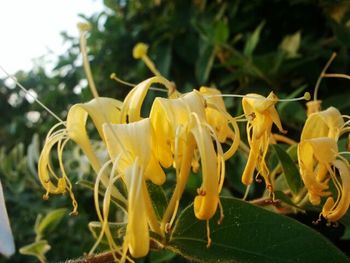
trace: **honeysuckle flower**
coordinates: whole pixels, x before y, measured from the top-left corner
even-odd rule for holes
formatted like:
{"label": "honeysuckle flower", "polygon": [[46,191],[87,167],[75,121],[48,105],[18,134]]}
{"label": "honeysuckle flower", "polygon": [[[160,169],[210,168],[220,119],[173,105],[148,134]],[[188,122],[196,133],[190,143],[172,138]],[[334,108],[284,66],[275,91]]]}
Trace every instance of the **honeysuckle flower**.
{"label": "honeysuckle flower", "polygon": [[9,221],[5,203],[3,191],[1,181],[0,182],[0,253],[7,257],[10,257],[15,251],[15,246]]}
{"label": "honeysuckle flower", "polygon": [[[335,222],[344,216],[350,205],[350,166],[348,162],[338,151],[337,140],[333,138],[325,137],[319,137],[301,141],[298,147],[298,159],[300,167],[300,171],[301,175],[309,194],[309,199],[312,204],[317,205],[321,203],[321,197],[328,196],[321,213],[322,216],[331,222]],[[332,180],[336,189],[336,197],[335,199],[331,191],[329,191],[329,180]],[[340,181],[337,175],[336,170],[340,173]]]}
{"label": "honeysuckle flower", "polygon": [[[166,230],[170,226],[175,216],[179,201],[184,190],[191,167],[196,151],[201,162],[202,174],[203,178],[201,187],[198,190],[198,195],[195,199],[194,207],[195,215],[199,220],[209,220],[214,214],[219,204],[219,194],[221,190],[224,178],[224,161],[222,148],[214,130],[208,123],[206,119],[205,104],[205,100],[200,92],[195,90],[185,94],[176,99],[156,98],[152,106],[150,114],[150,119],[153,126],[157,131],[155,149],[156,157],[164,167],[174,166],[176,170],[177,180],[176,186],[174,192],[162,221],[162,229]],[[210,244],[210,239],[208,236],[208,244]]]}
{"label": "honeysuckle flower", "polygon": [[126,235],[124,239],[124,244],[129,250],[132,256],[137,258],[144,256],[148,253],[150,239],[148,226],[150,226],[151,230],[161,234],[160,227],[155,214],[145,182],[146,180],[150,180],[154,183],[159,185],[163,184],[165,180],[165,176],[164,172],[155,158],[153,151],[154,139],[154,133],[148,117],[142,120],[126,124],[114,124],[104,123],[103,130],[109,155],[112,161],[117,160],[114,172],[118,173],[126,184],[128,192],[127,210],[128,214]]}
{"label": "honeysuckle flower", "polygon": [[[120,101],[108,98],[96,98],[87,103],[73,105],[68,113],[66,123],[59,123],[52,128],[48,134],[38,161],[38,172],[39,178],[43,186],[46,190],[45,198],[48,198],[48,194],[62,194],[68,191],[73,201],[74,213],[76,212],[77,206],[72,190],[71,184],[65,172],[63,161],[63,150],[67,142],[70,140],[74,141],[78,145],[79,145],[89,160],[95,172],[98,173],[101,168],[101,162],[94,151],[93,147],[86,130],[87,117],[90,116],[98,132],[104,141],[104,135],[102,129],[102,124],[106,122],[115,123],[119,120],[119,114],[121,105]],[[60,177],[55,173],[50,160],[51,150],[57,144],[57,158],[59,163],[62,176]],[[108,179],[104,176],[101,181],[106,185],[108,184]],[[123,197],[114,191],[112,195],[115,195],[123,201]],[[59,130],[56,129],[63,124],[65,127]]]}
{"label": "honeysuckle flower", "polygon": [[270,139],[272,124],[276,125],[280,132],[284,133],[286,132],[283,128],[278,114],[275,108],[275,105],[278,100],[277,96],[271,92],[267,98],[257,94],[247,94],[242,100],[242,104],[244,112],[248,119],[246,131],[247,130],[248,141],[250,148],[249,157],[242,176],[242,183],[249,186],[252,182],[255,168],[264,179],[267,187],[270,188],[271,184],[269,177],[269,171],[265,161],[265,157],[268,149]]}

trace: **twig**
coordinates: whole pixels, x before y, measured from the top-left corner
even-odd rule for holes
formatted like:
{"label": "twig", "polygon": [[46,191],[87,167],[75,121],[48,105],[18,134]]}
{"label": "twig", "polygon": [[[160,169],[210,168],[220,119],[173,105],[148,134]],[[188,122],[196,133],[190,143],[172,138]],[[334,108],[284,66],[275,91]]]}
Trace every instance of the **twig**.
{"label": "twig", "polygon": [[93,255],[91,255],[84,257],[72,260],[68,260],[64,263],[104,263],[113,262],[113,256],[112,252],[104,252],[104,253]]}

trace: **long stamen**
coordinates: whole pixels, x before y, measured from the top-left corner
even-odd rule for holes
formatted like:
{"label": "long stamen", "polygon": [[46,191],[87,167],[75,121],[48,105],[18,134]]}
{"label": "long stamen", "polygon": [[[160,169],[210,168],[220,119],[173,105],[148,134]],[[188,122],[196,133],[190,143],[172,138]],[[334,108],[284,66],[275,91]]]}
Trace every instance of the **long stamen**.
{"label": "long stamen", "polygon": [[205,98],[220,97],[226,97],[243,98],[247,98],[261,100],[266,100],[282,102],[296,101],[305,100],[310,100],[311,96],[309,92],[305,92],[303,96],[302,97],[287,99],[272,99],[264,97],[260,97],[251,95],[247,95],[231,94],[218,94],[208,95],[204,95]]}
{"label": "long stamen", "polygon": [[[123,80],[117,77],[116,73],[112,73],[110,76],[110,79],[115,80],[115,81],[127,86],[134,87],[137,85],[135,84],[133,84],[129,82]],[[149,90],[158,91],[168,93],[168,90],[167,89],[152,87],[150,87]]]}
{"label": "long stamen", "polygon": [[207,247],[208,249],[211,245],[212,241],[210,235],[210,224],[209,220],[206,220],[206,224],[207,236]]}
{"label": "long stamen", "polygon": [[110,79],[115,80],[115,81],[120,83],[126,85],[126,86],[135,87],[136,85],[129,82],[123,80],[117,77],[116,73],[113,72],[112,74],[111,72]]}
{"label": "long stamen", "polygon": [[7,78],[8,78],[14,81],[17,86],[24,92],[25,92],[25,94],[29,96],[37,103],[48,112],[61,123],[64,123],[64,121],[60,118],[51,110],[46,106],[31,93],[21,84],[17,81],[15,77],[11,75],[0,65],[0,69],[6,74]]}
{"label": "long stamen", "polygon": [[80,46],[81,52],[83,59],[83,65],[86,76],[91,90],[95,98],[99,97],[94,81],[92,75],[90,64],[88,60],[87,52],[86,47],[86,36],[85,38],[86,32],[90,31],[91,26],[87,23],[78,23],[78,27],[80,32]]}
{"label": "long stamen", "polygon": [[289,138],[283,135],[274,133],[273,132],[272,137],[277,141],[283,142],[290,145],[293,145],[298,143],[292,139]]}
{"label": "long stamen", "polygon": [[314,101],[317,101],[317,96],[321,81],[325,74],[327,70],[335,58],[337,54],[334,52],[333,52],[330,58],[321,72],[319,77],[316,83],[314,93]]}
{"label": "long stamen", "polygon": [[323,77],[328,78],[344,78],[350,80],[350,76],[345,74],[331,73],[326,73],[328,74],[323,74]]}
{"label": "long stamen", "polygon": [[155,65],[152,60],[151,60],[147,54],[148,49],[148,45],[147,45],[144,43],[137,43],[134,48],[133,51],[133,57],[136,59],[142,59],[145,64],[149,69],[155,76],[161,76],[160,72],[157,70]]}

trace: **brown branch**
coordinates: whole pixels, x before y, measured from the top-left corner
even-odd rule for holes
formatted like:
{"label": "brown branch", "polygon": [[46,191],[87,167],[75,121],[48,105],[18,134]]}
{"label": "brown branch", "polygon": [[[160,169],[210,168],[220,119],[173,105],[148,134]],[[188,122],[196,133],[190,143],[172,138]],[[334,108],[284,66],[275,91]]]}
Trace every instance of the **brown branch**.
{"label": "brown branch", "polygon": [[114,260],[112,252],[104,252],[104,253],[93,255],[91,255],[77,259],[72,260],[68,260],[64,263],[106,263],[113,262]]}

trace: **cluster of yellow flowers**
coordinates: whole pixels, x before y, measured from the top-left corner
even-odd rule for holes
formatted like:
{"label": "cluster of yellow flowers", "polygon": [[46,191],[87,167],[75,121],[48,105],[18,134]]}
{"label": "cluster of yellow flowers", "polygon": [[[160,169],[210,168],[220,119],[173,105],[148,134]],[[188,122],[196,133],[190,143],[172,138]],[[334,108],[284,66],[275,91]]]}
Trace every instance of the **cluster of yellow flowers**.
{"label": "cluster of yellow flowers", "polygon": [[[185,188],[191,170],[196,173],[201,169],[202,182],[194,199],[194,215],[200,220],[207,220],[208,248],[211,244],[209,222],[219,207],[220,213],[220,222],[224,216],[219,197],[223,186],[225,175],[225,162],[235,154],[241,143],[238,121],[247,121],[246,126],[250,151],[242,177],[242,183],[248,186],[252,184],[255,172],[263,177],[269,192],[273,194],[270,173],[265,161],[272,134],[271,129],[274,123],[281,133],[285,133],[275,106],[279,99],[272,93],[266,97],[256,94],[249,94],[242,96],[243,116],[233,117],[226,110],[221,92],[214,88],[205,87],[185,93],[179,93],[171,82],[161,76],[147,55],[147,46],[139,43],[134,50],[134,57],[141,59],[146,63],[155,75],[133,87],[123,102],[115,99],[100,97],[95,89],[86,56],[84,33],[81,42],[85,69],[95,98],[89,102],[75,105],[68,112],[67,121],[58,123],[49,133],[39,159],[39,178],[46,191],[45,195],[69,193],[73,201],[73,213],[77,213],[77,205],[72,190],[72,186],[66,174],[62,154],[66,144],[70,139],[79,145],[91,164],[96,174],[94,198],[96,210],[102,227],[101,233],[93,250],[105,235],[116,260],[131,260],[127,253],[136,258],[145,256],[150,250],[150,230],[163,237],[169,232],[176,216],[180,200]],[[350,165],[337,149],[337,141],[341,135],[349,131],[350,121],[345,121],[337,109],[332,107],[324,111],[315,110],[308,117],[301,135],[301,141],[298,147],[298,157],[301,176],[307,189],[311,204],[320,204],[322,195],[328,197],[323,207],[322,214],[326,219],[333,222],[341,218],[349,207],[350,199]],[[176,173],[176,184],[164,215],[160,220],[157,218],[146,183],[147,179],[157,185],[163,185],[167,179],[164,169],[173,168]],[[126,210],[127,226],[122,246],[114,239],[109,226],[109,214],[111,198],[119,201]],[[92,120],[109,156],[107,161],[102,161],[93,146],[86,127],[88,116]],[[148,117],[141,116],[141,110],[147,93],[155,83],[162,85],[169,96],[154,98]],[[50,160],[50,154],[53,147],[57,147],[57,155],[61,173],[56,174]],[[333,194],[329,189],[330,178],[338,191]],[[101,189],[104,189],[103,202],[99,200]],[[120,188],[120,183],[127,189],[125,194]],[[224,151],[222,144],[228,144],[228,150]],[[303,99],[310,99],[310,95],[306,93]],[[336,170],[340,171],[340,181],[337,175]]]}

